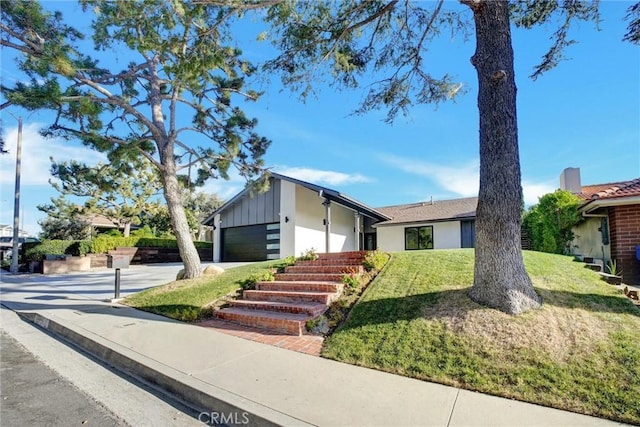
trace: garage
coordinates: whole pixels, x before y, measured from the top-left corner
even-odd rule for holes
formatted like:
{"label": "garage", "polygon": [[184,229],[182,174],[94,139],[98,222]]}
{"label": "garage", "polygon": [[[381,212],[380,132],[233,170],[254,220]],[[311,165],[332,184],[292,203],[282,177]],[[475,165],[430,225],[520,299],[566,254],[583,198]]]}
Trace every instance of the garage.
{"label": "garage", "polygon": [[226,228],[222,229],[222,262],[228,262],[262,261],[269,259],[278,259],[280,251],[280,242],[279,223],[273,223],[271,224],[262,224],[246,226]]}

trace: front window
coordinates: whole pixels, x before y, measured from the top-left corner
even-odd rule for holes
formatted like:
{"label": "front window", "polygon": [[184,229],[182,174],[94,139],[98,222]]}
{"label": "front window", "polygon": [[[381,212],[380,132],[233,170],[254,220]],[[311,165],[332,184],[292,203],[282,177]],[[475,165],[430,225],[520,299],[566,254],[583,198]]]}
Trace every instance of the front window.
{"label": "front window", "polygon": [[423,226],[421,227],[411,227],[405,228],[405,250],[412,250],[433,249],[433,226]]}

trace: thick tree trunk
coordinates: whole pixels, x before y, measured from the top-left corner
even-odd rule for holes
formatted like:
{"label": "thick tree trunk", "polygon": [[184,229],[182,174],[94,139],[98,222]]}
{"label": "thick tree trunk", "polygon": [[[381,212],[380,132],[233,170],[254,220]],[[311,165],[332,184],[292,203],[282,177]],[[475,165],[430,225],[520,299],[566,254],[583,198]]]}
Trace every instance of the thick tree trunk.
{"label": "thick tree trunk", "polygon": [[477,46],[476,51],[471,60],[477,71],[479,84],[478,102],[480,121],[480,186],[476,225],[476,240],[474,282],[469,295],[473,300],[511,314],[517,314],[540,306],[541,300],[535,292],[531,281],[525,270],[522,257],[520,236],[522,196],[517,127],[516,102],[516,88],[513,63],[513,54],[507,0],[470,1],[464,1],[474,12]]}
{"label": "thick tree trunk", "polygon": [[167,153],[161,154],[163,162],[164,169],[161,173],[163,184],[163,189],[173,230],[176,237],[180,255],[183,261],[185,273],[183,278],[187,279],[201,276],[201,264],[199,256],[191,237],[191,233],[181,198],[179,184],[177,179],[175,163],[173,159],[173,151],[168,149],[171,153],[171,156]]}

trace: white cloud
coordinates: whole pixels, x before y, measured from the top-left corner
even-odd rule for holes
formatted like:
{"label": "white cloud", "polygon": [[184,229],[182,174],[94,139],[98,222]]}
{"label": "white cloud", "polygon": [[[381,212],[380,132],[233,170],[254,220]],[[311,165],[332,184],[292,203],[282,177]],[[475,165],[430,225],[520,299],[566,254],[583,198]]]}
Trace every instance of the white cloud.
{"label": "white cloud", "polygon": [[530,206],[538,203],[540,197],[546,194],[554,192],[557,188],[557,185],[554,185],[548,182],[538,183],[531,182],[522,180],[522,184],[525,206]]}
{"label": "white cloud", "polygon": [[[57,161],[63,161],[72,159],[92,164],[107,160],[103,154],[72,142],[59,139],[46,139],[39,134],[38,130],[42,127],[42,123],[30,123],[23,126],[21,161],[21,185],[47,185],[50,177],[51,156]],[[15,174],[17,139],[17,127],[8,128],[5,137],[5,148],[10,154],[0,155],[0,186],[13,185],[15,178]]]}
{"label": "white cloud", "polygon": [[458,165],[442,165],[410,159],[392,155],[379,155],[380,159],[386,163],[407,173],[424,177],[434,181],[447,190],[463,197],[477,196],[479,185],[479,164],[478,160],[474,160]]}
{"label": "white cloud", "polygon": [[229,168],[229,180],[219,179],[209,179],[202,188],[196,190],[210,194],[216,194],[223,200],[228,200],[234,196],[245,187],[246,181],[238,172],[236,168]]}
{"label": "white cloud", "polygon": [[301,180],[316,184],[321,184],[337,186],[350,184],[371,182],[371,179],[361,174],[350,174],[334,171],[323,170],[300,167],[291,167],[282,166],[274,168],[275,172],[287,176]]}
{"label": "white cloud", "polygon": [[[432,180],[436,182],[442,187],[460,196],[465,197],[477,196],[479,188],[479,160],[473,160],[463,164],[454,166],[446,165],[441,165],[390,155],[381,155],[380,158],[388,164],[408,173],[424,177]],[[524,202],[528,206],[538,203],[538,199],[543,195],[555,191],[556,187],[552,182],[535,182],[524,180],[522,182]]]}

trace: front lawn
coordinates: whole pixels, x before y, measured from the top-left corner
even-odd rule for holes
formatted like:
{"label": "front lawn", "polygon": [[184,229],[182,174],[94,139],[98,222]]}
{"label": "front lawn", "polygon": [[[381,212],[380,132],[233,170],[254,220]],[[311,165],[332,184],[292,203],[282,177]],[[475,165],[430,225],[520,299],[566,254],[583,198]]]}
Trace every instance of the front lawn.
{"label": "front lawn", "polygon": [[475,304],[465,295],[473,280],[473,250],[438,250],[394,253],[390,262],[369,287],[344,324],[325,342],[324,357],[412,377],[640,425],[640,311],[614,288],[601,280],[598,275],[568,257],[532,252],[524,252],[525,264],[537,291],[544,300],[543,308],[515,317]]}
{"label": "front lawn", "polygon": [[280,264],[282,262],[267,261],[231,268],[216,276],[204,276],[194,279],[175,281],[137,293],[126,298],[124,304],[143,310],[179,320],[193,321],[211,314],[207,306],[219,299],[240,289],[243,283],[249,278]]}

